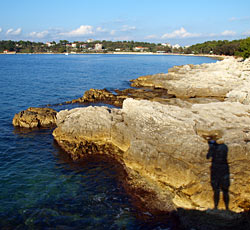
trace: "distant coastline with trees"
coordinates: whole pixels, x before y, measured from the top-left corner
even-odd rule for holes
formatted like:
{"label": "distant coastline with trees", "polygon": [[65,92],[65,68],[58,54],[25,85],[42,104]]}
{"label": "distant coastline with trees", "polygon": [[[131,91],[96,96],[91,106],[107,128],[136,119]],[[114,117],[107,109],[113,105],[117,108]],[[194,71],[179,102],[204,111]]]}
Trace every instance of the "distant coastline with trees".
{"label": "distant coastline with trees", "polygon": [[244,58],[250,57],[250,37],[243,39],[230,41],[226,40],[208,41],[190,46],[181,47],[179,44],[173,45],[166,43],[151,43],[147,42],[127,41],[116,41],[96,40],[90,39],[86,41],[78,41],[70,42],[66,40],[61,40],[58,42],[53,41],[45,43],[40,42],[22,41],[18,41],[4,40],[0,41],[0,53],[92,53],[135,52],[168,53],[187,54],[221,55],[240,56]]}

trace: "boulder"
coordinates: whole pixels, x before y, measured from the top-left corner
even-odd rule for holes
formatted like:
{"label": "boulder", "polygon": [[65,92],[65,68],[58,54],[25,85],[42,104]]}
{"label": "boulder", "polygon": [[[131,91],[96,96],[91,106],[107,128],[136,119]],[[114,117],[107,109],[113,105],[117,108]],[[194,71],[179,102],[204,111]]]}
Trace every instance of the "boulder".
{"label": "boulder", "polygon": [[[55,139],[61,147],[71,155],[74,160],[79,159],[87,154],[105,154],[116,158],[124,167],[128,175],[127,183],[133,191],[146,191],[138,195],[146,207],[163,211],[173,210],[179,208],[201,210],[213,209],[215,203],[213,198],[215,189],[212,169],[217,171],[218,177],[226,177],[228,185],[223,191],[229,198],[228,204],[230,210],[237,212],[250,210],[250,172],[249,168],[250,160],[250,106],[234,102],[218,102],[206,104],[196,104],[189,107],[180,107],[172,105],[163,105],[159,103],[142,100],[125,99],[122,109],[110,109],[106,107],[91,107],[62,111],[57,114],[57,127],[53,133]],[[218,163],[212,155],[218,153],[222,154],[222,163]],[[223,165],[229,169],[225,175],[220,172],[218,165]],[[228,205],[220,198],[218,202],[218,208],[224,208]],[[210,139],[211,144],[207,143]]]}
{"label": "boulder", "polygon": [[56,121],[56,117],[57,111],[54,110],[50,108],[39,108],[31,107],[26,110],[22,111],[15,115],[13,119],[12,124],[17,127],[28,128],[50,128],[55,126]]}

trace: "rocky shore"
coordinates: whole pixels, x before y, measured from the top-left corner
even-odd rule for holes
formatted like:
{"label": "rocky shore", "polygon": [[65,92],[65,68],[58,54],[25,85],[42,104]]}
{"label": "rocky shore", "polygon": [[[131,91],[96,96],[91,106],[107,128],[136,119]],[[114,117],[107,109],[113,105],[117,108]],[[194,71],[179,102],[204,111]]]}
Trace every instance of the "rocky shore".
{"label": "rocky shore", "polygon": [[[124,180],[129,192],[150,212],[171,213],[179,213],[181,224],[184,228],[191,225],[196,229],[231,229],[235,226],[245,227],[250,224],[246,215],[250,209],[250,95],[250,59],[240,60],[232,58],[226,58],[225,60],[211,64],[175,66],[166,74],[158,74],[141,77],[132,81],[132,86],[141,88],[113,93],[103,90],[89,90],[83,97],[67,103],[80,103],[100,101],[107,102],[123,108],[93,107],[79,108],[57,112],[56,126],[53,135],[58,144],[75,160],[80,159],[87,155],[102,154],[116,159],[123,167],[127,174]],[[215,207],[221,209],[229,208],[227,211],[214,210]],[[14,125],[21,122],[13,121]]]}

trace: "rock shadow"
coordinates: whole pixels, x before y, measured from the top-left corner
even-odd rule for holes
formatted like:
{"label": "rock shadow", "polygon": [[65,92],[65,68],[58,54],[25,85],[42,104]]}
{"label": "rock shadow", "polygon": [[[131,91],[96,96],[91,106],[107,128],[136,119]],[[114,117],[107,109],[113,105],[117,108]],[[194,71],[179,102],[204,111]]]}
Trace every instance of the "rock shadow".
{"label": "rock shadow", "polygon": [[210,169],[210,178],[211,184],[214,194],[213,198],[214,202],[214,209],[217,209],[218,207],[219,202],[220,198],[220,192],[222,191],[223,195],[223,199],[225,206],[226,209],[229,210],[229,197],[230,177],[230,173],[229,166],[227,160],[228,153],[228,149],[227,145],[223,144],[219,144],[215,141],[211,140],[207,143],[209,143],[209,150],[207,154],[207,159],[213,158],[212,159],[212,163]]}
{"label": "rock shadow", "polygon": [[235,213],[235,212],[227,210],[220,210],[210,209],[202,211],[196,210],[189,210],[181,208],[177,208],[177,214],[179,218],[179,230],[188,230],[192,229],[199,230],[236,230],[234,229],[241,230],[250,230],[250,212]]}

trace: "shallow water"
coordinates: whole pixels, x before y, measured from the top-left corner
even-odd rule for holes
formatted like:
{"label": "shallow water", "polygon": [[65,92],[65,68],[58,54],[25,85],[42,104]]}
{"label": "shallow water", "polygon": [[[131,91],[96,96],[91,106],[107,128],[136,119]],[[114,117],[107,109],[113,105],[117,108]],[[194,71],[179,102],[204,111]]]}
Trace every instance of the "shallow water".
{"label": "shallow water", "polygon": [[[148,229],[153,229],[142,220],[137,218],[136,211],[129,198],[120,185],[117,175],[119,168],[112,161],[92,159],[80,164],[70,161],[64,153],[54,143],[51,130],[38,130],[27,132],[13,128],[11,123],[14,114],[31,106],[43,106],[49,104],[55,104],[81,97],[86,90],[92,88],[123,89],[129,87],[129,81],[142,75],[166,72],[171,67],[175,65],[208,63],[216,60],[203,57],[170,56],[152,55],[16,55],[0,55],[0,140],[0,229]],[[67,106],[53,106],[58,110],[68,108]],[[154,223],[153,226],[160,226],[166,223]]]}

